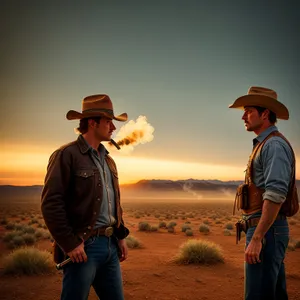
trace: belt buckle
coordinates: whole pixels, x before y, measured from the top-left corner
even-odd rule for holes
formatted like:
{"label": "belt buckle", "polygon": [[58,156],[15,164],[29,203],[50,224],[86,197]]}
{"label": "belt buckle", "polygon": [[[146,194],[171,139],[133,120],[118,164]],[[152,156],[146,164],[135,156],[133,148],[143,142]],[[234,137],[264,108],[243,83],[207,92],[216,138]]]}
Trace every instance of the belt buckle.
{"label": "belt buckle", "polygon": [[110,237],[113,233],[113,227],[110,226],[106,228],[104,234],[106,237]]}

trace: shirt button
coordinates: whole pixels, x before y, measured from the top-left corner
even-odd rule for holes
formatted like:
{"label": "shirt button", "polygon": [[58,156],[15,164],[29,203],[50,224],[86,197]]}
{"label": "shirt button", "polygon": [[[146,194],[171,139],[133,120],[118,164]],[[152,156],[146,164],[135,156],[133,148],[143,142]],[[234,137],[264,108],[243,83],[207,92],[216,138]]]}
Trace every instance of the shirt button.
{"label": "shirt button", "polygon": [[96,212],[92,213],[95,215],[96,215]]}
{"label": "shirt button", "polygon": [[90,230],[91,228],[91,226],[86,227]]}
{"label": "shirt button", "polygon": [[100,198],[97,198],[97,201],[100,201]]}
{"label": "shirt button", "polygon": [[82,233],[85,235],[86,235],[86,232]]}

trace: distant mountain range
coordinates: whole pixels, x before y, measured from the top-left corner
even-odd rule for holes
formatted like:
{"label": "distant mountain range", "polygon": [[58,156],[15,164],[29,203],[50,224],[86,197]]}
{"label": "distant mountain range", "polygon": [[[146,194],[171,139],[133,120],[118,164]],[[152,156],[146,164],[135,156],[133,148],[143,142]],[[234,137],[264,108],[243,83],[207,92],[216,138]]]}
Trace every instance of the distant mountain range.
{"label": "distant mountain range", "polygon": [[[185,180],[179,180],[175,181],[171,180],[141,180],[132,184],[125,184],[120,187],[122,195],[140,195],[138,196],[157,194],[157,195],[169,193],[184,194],[188,193],[193,196],[199,197],[199,195],[220,194],[231,196],[235,193],[237,186],[243,181],[232,181],[206,180],[189,179]],[[3,200],[13,199],[18,200],[26,200],[30,199],[34,201],[40,201],[40,197],[42,190],[42,185],[27,186],[0,185],[0,201]],[[300,180],[296,180],[297,189],[300,190]]]}

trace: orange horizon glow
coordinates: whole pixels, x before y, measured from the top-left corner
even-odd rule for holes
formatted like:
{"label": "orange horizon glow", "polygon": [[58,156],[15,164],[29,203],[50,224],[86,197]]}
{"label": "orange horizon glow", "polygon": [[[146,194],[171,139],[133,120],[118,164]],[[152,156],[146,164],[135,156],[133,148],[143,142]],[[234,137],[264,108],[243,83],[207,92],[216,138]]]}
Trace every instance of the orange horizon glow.
{"label": "orange horizon glow", "polygon": [[[162,180],[184,180],[192,178],[201,180],[220,180],[224,181],[235,180],[243,180],[244,174],[245,166],[231,166],[223,164],[218,165],[210,163],[196,163],[177,161],[155,159],[130,156],[123,156],[116,153],[113,156],[118,168],[120,184],[128,184],[135,183],[141,180],[161,179]],[[52,151],[37,148],[25,150],[23,146],[21,151],[15,152],[1,149],[0,153],[2,160],[0,168],[0,185],[16,185],[20,186],[39,185],[43,185],[48,161]],[[300,170],[298,165],[296,172],[296,178],[300,178]],[[14,147],[13,149],[19,149]]]}

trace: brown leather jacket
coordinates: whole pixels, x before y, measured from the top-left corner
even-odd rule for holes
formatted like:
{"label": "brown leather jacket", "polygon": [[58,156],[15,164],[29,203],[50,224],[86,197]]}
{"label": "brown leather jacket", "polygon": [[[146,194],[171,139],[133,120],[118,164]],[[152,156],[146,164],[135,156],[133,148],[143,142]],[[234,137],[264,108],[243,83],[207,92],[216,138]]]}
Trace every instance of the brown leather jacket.
{"label": "brown leather jacket", "polygon": [[[102,199],[102,184],[98,168],[94,164],[88,152],[88,147],[81,134],[77,140],[61,147],[53,153],[50,157],[41,198],[41,207],[43,216],[46,224],[56,243],[67,253],[75,248],[90,236],[99,213]],[[120,203],[120,193],[117,170],[115,163],[109,155],[106,155],[106,161],[112,173],[114,187],[116,199],[117,221],[114,232],[118,239],[123,239],[130,233],[124,225],[122,217],[122,209]]]}

